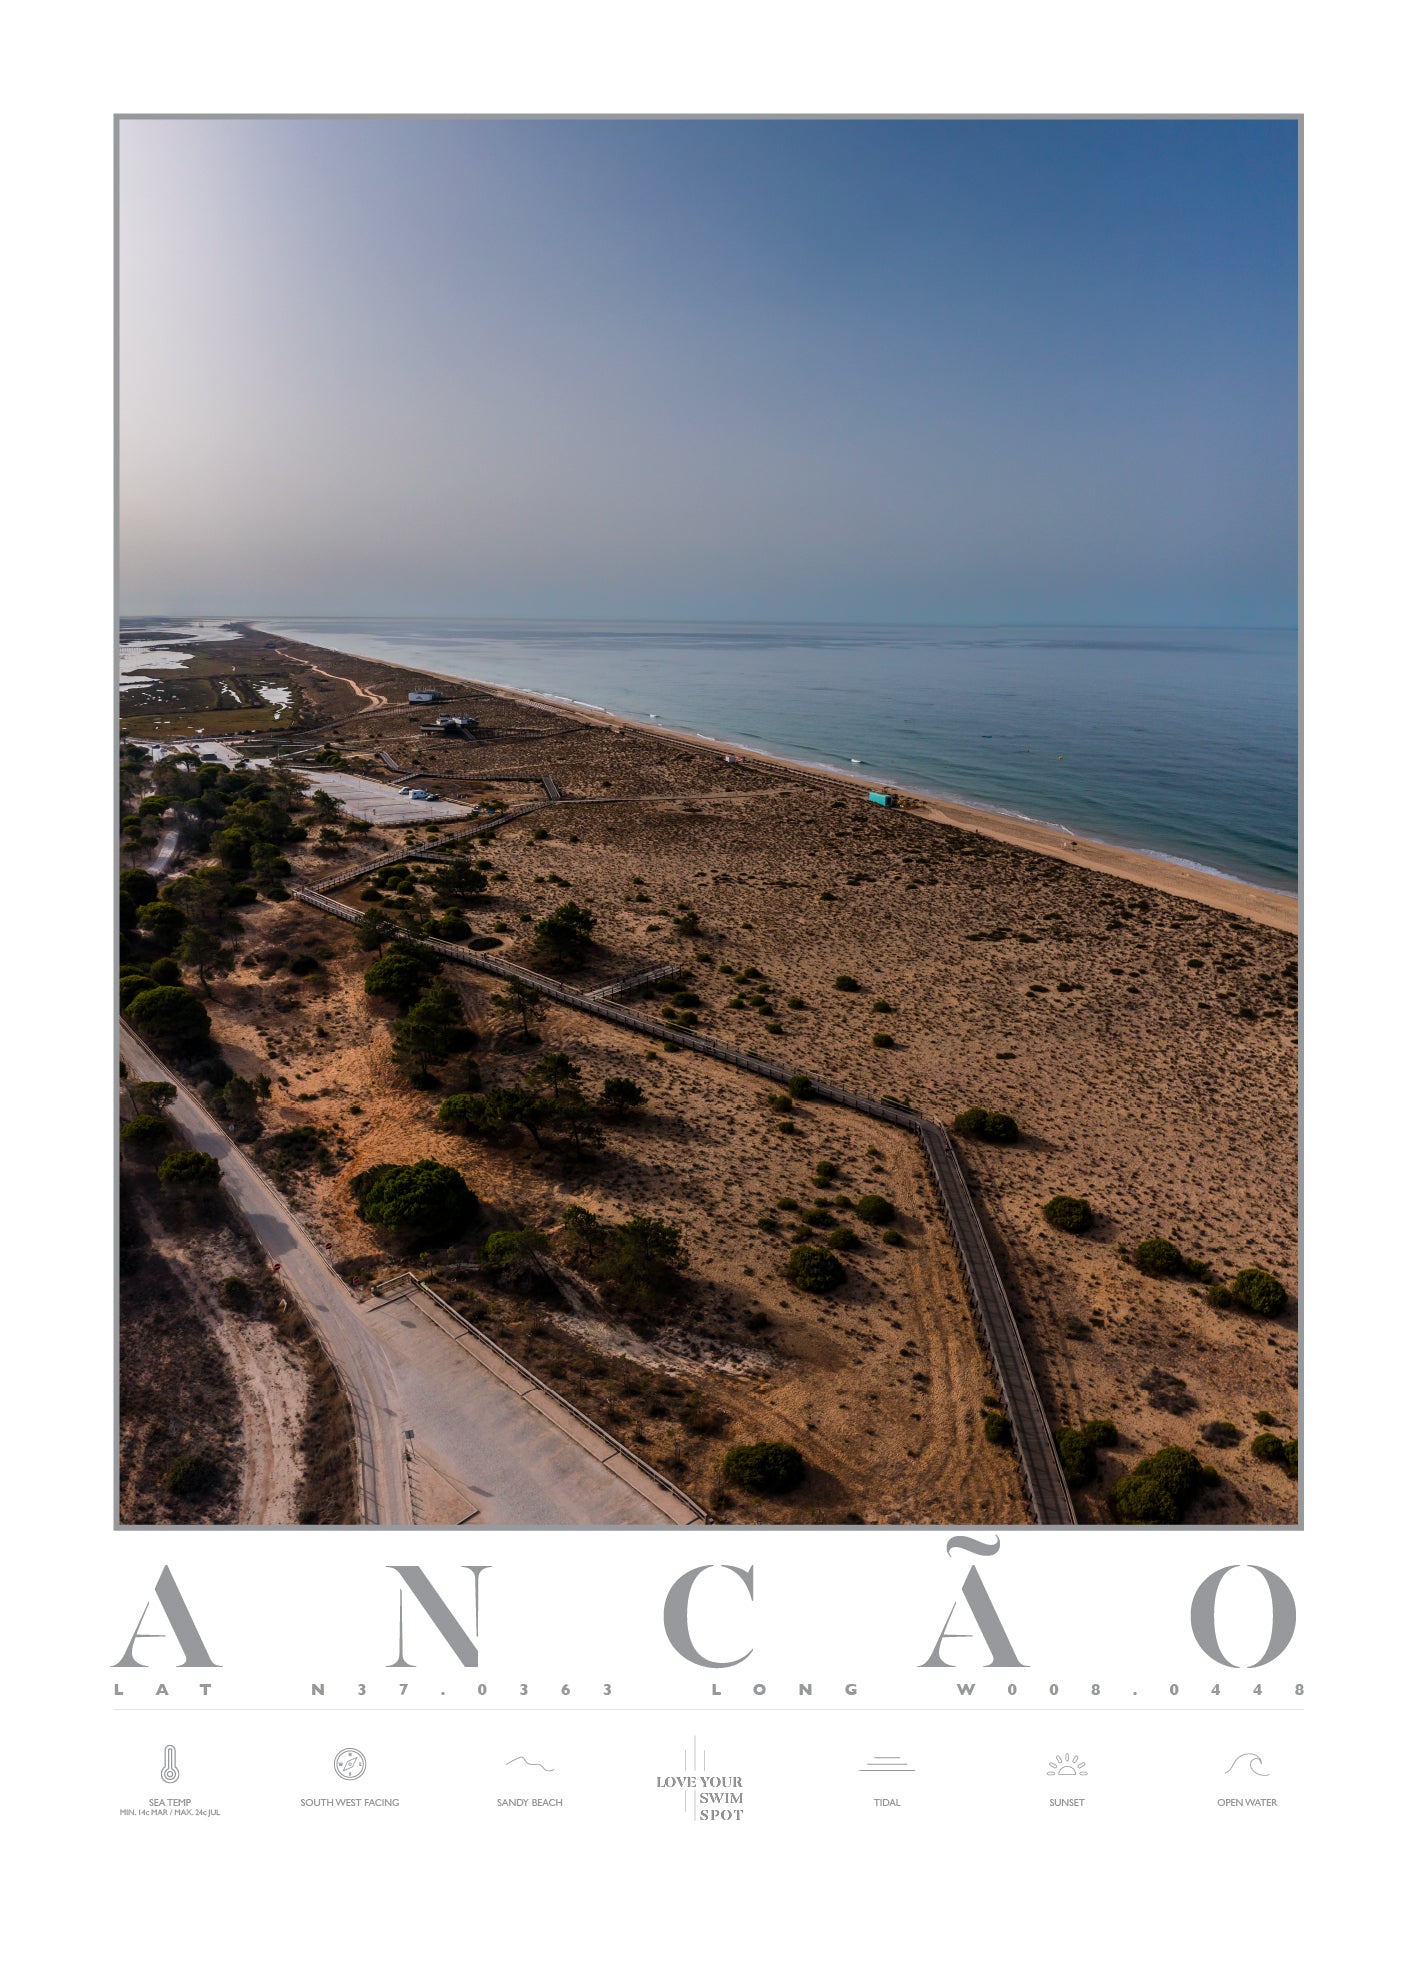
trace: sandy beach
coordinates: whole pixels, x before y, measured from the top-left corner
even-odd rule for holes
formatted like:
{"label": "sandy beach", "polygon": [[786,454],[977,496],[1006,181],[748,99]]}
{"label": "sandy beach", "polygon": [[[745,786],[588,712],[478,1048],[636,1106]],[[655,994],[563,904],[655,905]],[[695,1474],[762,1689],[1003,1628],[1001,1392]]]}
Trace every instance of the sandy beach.
{"label": "sandy beach", "polygon": [[672,737],[694,749],[741,757],[748,762],[778,767],[865,791],[875,786],[908,797],[923,816],[1108,875],[1231,912],[1281,931],[1298,934],[1299,898],[1162,856],[1070,834],[1062,828],[917,791],[893,781],[885,785],[862,776],[661,724],[649,724],[556,697],[446,675],[351,653],[349,658],[376,669],[402,669],[459,694],[474,690],[616,730],[637,730],[649,737]]}

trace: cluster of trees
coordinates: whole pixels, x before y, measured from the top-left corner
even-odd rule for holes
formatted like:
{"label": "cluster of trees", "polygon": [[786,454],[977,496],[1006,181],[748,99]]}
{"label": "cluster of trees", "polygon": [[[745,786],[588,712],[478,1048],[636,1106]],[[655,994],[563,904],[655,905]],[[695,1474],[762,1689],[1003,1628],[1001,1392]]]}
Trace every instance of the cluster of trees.
{"label": "cluster of trees", "polygon": [[568,1155],[578,1160],[591,1156],[604,1146],[601,1117],[619,1119],[644,1105],[644,1093],[632,1079],[614,1076],[605,1082],[595,1102],[585,1094],[580,1066],[564,1053],[554,1051],[543,1056],[528,1069],[524,1083],[451,1094],[439,1105],[438,1120],[442,1126],[494,1143],[506,1142],[519,1130],[525,1130],[539,1149],[549,1140],[562,1146]]}
{"label": "cluster of trees", "polygon": [[[261,892],[281,896],[281,879],[291,871],[283,848],[306,838],[308,831],[291,817],[309,803],[298,784],[287,772],[233,769],[202,764],[195,753],[182,753],[159,761],[151,770],[151,792],[138,802],[137,816],[158,814],[171,807],[178,810],[185,844],[199,853],[211,853],[228,873],[239,878],[252,877]],[[316,818],[334,818],[333,804],[316,795]]]}
{"label": "cluster of trees", "polygon": [[574,1205],[565,1209],[562,1222],[563,1245],[567,1258],[596,1285],[607,1304],[643,1322],[656,1321],[681,1298],[689,1263],[680,1228],[662,1220],[637,1216],[622,1223],[606,1222],[588,1208]]}
{"label": "cluster of trees", "polygon": [[[476,1044],[476,1032],[468,1025],[462,1001],[454,986],[443,977],[437,958],[412,940],[398,939],[366,969],[363,982],[366,994],[395,1006],[402,1016],[393,1028],[393,1056],[417,1087],[436,1086],[430,1070],[443,1065],[455,1054],[467,1054]],[[475,1063],[468,1060],[461,1071],[463,1088],[481,1085]]]}

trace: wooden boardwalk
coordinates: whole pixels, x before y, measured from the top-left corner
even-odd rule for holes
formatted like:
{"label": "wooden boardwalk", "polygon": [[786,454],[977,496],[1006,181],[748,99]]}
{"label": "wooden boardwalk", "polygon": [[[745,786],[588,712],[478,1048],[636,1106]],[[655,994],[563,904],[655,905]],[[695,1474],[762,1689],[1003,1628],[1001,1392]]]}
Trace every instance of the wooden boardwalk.
{"label": "wooden boardwalk", "polygon": [[[919,1136],[958,1260],[966,1291],[1011,1427],[1025,1485],[1036,1522],[1042,1525],[1073,1525],[1077,1518],[1019,1329],[993,1254],[953,1147],[943,1127],[922,1115],[810,1077],[813,1097],[899,1127]],[[527,967],[442,940],[418,939],[422,947],[463,967],[527,986],[544,998],[672,1046],[705,1055],[783,1087],[801,1070],[736,1049],[693,1026],[674,1026],[615,1004],[614,993],[629,989],[633,979],[583,994]],[[318,888],[290,887],[289,895],[353,925],[361,921],[358,910],[330,899],[328,892],[377,869],[418,856],[412,850],[346,870],[322,881]],[[426,855],[495,825],[490,819],[462,829],[418,852]],[[497,827],[556,802],[549,800],[496,815]],[[600,798],[560,803],[613,803]],[[641,984],[659,974],[635,974]]]}

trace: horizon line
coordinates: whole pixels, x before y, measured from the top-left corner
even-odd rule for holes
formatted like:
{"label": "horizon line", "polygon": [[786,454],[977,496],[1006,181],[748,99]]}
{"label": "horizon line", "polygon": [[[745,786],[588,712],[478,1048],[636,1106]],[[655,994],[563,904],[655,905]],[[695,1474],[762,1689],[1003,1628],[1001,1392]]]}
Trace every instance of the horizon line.
{"label": "horizon line", "polygon": [[190,609],[182,613],[119,611],[117,620],[197,619],[254,624],[263,619],[310,620],[358,622],[379,621],[426,624],[458,619],[509,624],[563,625],[726,626],[802,626],[1033,630],[1054,627],[1121,630],[1132,629],[1203,631],[1299,631],[1299,621],[1069,620],[1065,619],[1005,620],[924,620],[776,618],[741,616],[550,615],[458,612],[415,614],[308,612],[223,613],[214,609]]}

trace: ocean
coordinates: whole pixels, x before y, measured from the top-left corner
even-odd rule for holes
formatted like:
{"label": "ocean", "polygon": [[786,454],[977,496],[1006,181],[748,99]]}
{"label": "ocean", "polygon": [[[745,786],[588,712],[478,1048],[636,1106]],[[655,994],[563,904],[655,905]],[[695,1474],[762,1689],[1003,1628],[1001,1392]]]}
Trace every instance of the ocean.
{"label": "ocean", "polygon": [[321,646],[556,697],[641,722],[652,722],[1069,830],[1079,835],[1286,892],[1298,889],[1298,638],[1291,629],[1055,628],[517,622],[321,619],[258,623]]}

